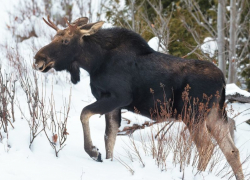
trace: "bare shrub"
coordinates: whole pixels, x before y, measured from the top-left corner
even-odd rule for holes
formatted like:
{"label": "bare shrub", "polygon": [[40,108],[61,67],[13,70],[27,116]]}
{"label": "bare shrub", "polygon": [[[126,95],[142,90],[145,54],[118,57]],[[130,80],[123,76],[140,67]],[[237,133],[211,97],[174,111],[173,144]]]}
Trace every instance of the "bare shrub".
{"label": "bare shrub", "polygon": [[[67,123],[69,115],[70,110],[71,98],[71,89],[69,96],[68,101],[64,100],[64,105],[62,110],[60,110],[59,115],[56,109],[53,92],[53,86],[50,101],[50,107],[49,114],[48,114],[44,113],[45,106],[45,102],[44,100],[40,102],[40,107],[42,114],[43,119],[42,120],[45,134],[52,148],[54,149],[56,157],[58,157],[58,153],[67,145],[65,143],[69,134],[67,131]],[[46,115],[49,115],[49,119],[48,116]]]}
{"label": "bare shrub", "polygon": [[[14,106],[15,94],[15,86],[16,80],[14,80],[12,75],[7,73],[6,72],[4,76],[2,72],[1,65],[0,67],[0,137],[1,141],[3,138],[3,134],[2,136],[1,131],[2,129],[4,133],[6,133],[8,140],[8,125],[10,124],[13,129],[14,127],[12,123],[15,122]],[[11,123],[11,118],[12,120],[12,122]]]}
{"label": "bare shrub", "polygon": [[53,85],[52,88],[51,97],[48,98],[46,95],[46,88],[44,84],[44,79],[41,78],[41,87],[39,87],[38,82],[38,77],[36,73],[37,72],[33,72],[31,78],[27,73],[20,77],[20,83],[26,97],[29,113],[29,116],[25,115],[23,108],[23,103],[22,107],[19,101],[18,106],[20,110],[22,115],[28,123],[30,130],[30,143],[29,147],[31,148],[32,144],[37,136],[41,133],[44,132],[51,146],[54,150],[57,157],[60,150],[62,150],[65,145],[67,138],[68,133],[67,130],[67,123],[69,115],[71,99],[71,90],[68,101],[64,100],[64,105],[60,112],[57,112],[56,109],[53,92]]}
{"label": "bare shrub", "polygon": [[36,137],[43,131],[43,128],[39,128],[42,123],[42,121],[41,121],[43,117],[38,105],[39,105],[39,97],[38,78],[36,73],[34,72],[31,74],[33,75],[32,78],[34,79],[31,79],[28,73],[23,74],[23,76],[20,76],[19,82],[25,94],[27,102],[26,100],[26,102],[28,106],[29,113],[29,117],[26,117],[25,113],[23,110],[23,108],[19,101],[18,102],[18,106],[20,111],[22,115],[26,120],[27,121],[30,128],[30,143],[29,147],[31,148],[31,146]]}

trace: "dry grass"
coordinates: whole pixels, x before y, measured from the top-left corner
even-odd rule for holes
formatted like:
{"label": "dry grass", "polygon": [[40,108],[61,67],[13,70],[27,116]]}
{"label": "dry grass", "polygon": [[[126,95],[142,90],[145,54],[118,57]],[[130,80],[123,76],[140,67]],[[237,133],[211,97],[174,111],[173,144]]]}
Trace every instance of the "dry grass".
{"label": "dry grass", "polygon": [[[225,160],[225,158],[218,145],[218,144],[208,131],[202,135],[198,132],[203,132],[202,129],[206,120],[204,121],[210,111],[209,102],[213,96],[208,97],[205,93],[202,99],[206,99],[205,103],[200,103],[198,98],[191,101],[189,97],[189,86],[187,86],[183,92],[182,97],[184,104],[182,113],[183,121],[177,121],[173,121],[172,117],[176,117],[180,120],[182,118],[172,110],[173,104],[171,100],[162,102],[157,100],[153,110],[151,110],[152,119],[156,119],[156,123],[149,127],[136,133],[136,139],[132,133],[130,136],[130,142],[126,144],[128,150],[126,150],[127,155],[132,162],[136,160],[146,167],[144,160],[144,156],[150,156],[154,159],[157,166],[162,171],[168,171],[167,163],[171,162],[175,167],[180,165],[180,172],[184,172],[186,167],[191,166],[193,167],[193,171],[199,173],[205,170],[209,173],[213,173],[220,177],[225,177],[229,179],[235,176],[230,166]],[[197,136],[202,136],[198,139],[202,139],[203,148],[202,147],[199,153],[194,141]],[[215,134],[225,134],[223,129],[220,128]],[[242,164],[249,163],[249,157],[248,155],[242,163]],[[245,179],[249,178],[249,173],[245,170]],[[215,103],[213,108],[218,106]],[[131,128],[129,132],[134,132]],[[217,92],[214,96],[218,96]],[[188,128],[187,124],[191,125]],[[151,90],[151,91],[153,95],[153,90]]]}

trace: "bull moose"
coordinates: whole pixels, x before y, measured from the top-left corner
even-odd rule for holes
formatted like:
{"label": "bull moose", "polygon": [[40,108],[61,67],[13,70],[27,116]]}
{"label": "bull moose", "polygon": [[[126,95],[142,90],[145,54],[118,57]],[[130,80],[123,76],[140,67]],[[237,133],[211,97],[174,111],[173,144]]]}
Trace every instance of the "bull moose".
{"label": "bull moose", "polygon": [[[141,36],[134,32],[123,28],[112,28],[102,29],[103,21],[92,23],[88,23],[88,17],[82,17],[71,23],[65,18],[68,27],[62,30],[57,27],[49,18],[43,21],[57,32],[51,43],[40,49],[35,56],[35,60],[33,68],[42,72],[46,72],[53,68],[57,71],[65,70],[70,73],[72,83],[75,84],[80,81],[80,68],[86,69],[90,76],[90,85],[92,93],[97,101],[83,108],[80,117],[83,129],[84,141],[84,148],[90,157],[99,162],[102,162],[101,154],[95,146],[93,146],[90,134],[89,119],[93,114],[105,114],[106,122],[105,138],[106,158],[113,158],[113,151],[117,133],[121,120],[121,109],[126,109],[133,112],[135,107],[144,116],[151,118],[150,110],[154,104],[150,88],[154,90],[154,98],[162,100],[163,93],[159,83],[165,84],[165,95],[167,99],[174,96],[173,107],[180,115],[183,107],[182,92],[188,84],[191,88],[188,95],[202,99],[204,93],[210,96],[217,93],[219,97],[212,96],[209,105],[210,110],[202,124],[202,128],[191,133],[195,135],[193,139],[199,153],[199,167],[202,171],[206,165],[203,156],[206,142],[211,142],[210,136],[205,134],[210,133],[217,141],[228,162],[232,168],[237,180],[243,180],[244,178],[240,161],[239,151],[234,144],[229,132],[229,126],[224,108],[225,96],[225,80],[222,72],[212,63],[205,61],[184,59],[154,51]],[[191,130],[192,124],[186,123],[188,129]],[[213,108],[214,103],[218,104],[219,108]],[[222,128],[224,133],[217,133]]]}

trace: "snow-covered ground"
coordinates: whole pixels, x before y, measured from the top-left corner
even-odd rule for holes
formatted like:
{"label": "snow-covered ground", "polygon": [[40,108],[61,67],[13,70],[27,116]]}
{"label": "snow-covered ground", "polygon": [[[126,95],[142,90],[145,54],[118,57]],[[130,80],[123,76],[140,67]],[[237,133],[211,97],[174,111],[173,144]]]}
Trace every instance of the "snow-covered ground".
{"label": "snow-covered ground", "polygon": [[[64,99],[68,99],[71,87],[72,89],[71,110],[70,110],[67,128],[68,136],[65,147],[59,153],[59,157],[56,157],[54,151],[51,147],[44,133],[40,133],[29,149],[30,130],[27,122],[16,106],[14,129],[9,127],[9,138],[5,137],[0,143],[0,180],[58,180],[100,180],[98,179],[120,180],[127,179],[136,180],[167,179],[179,180],[183,179],[188,180],[210,180],[229,179],[229,176],[222,177],[230,168],[223,173],[219,173],[226,161],[223,155],[221,160],[211,173],[208,168],[205,172],[199,173],[191,165],[184,168],[184,172],[180,172],[180,165],[173,164],[173,153],[171,152],[166,161],[166,170],[163,171],[157,167],[156,163],[150,154],[145,154],[142,147],[141,136],[147,137],[152,128],[151,127],[135,132],[133,138],[140,152],[145,167],[143,167],[136,155],[131,159],[128,152],[133,153],[131,146],[131,142],[128,136],[118,136],[115,147],[114,154],[115,157],[113,161],[105,159],[104,133],[105,129],[105,121],[104,116],[94,115],[90,120],[91,135],[93,142],[99,149],[102,154],[104,162],[98,163],[92,160],[85,152],[83,148],[83,137],[82,126],[80,120],[80,114],[83,107],[95,101],[91,93],[89,85],[89,76],[85,71],[81,71],[81,82],[76,85],[71,85],[68,81],[69,77],[65,72],[45,74],[39,74],[39,87],[42,87],[42,78],[46,91],[46,99],[50,98],[53,83],[53,89],[56,106],[58,110],[63,106]],[[250,110],[243,111],[250,108],[250,104],[233,103],[227,106],[235,110],[230,112],[228,116],[233,117],[240,112],[245,111],[236,117],[235,116],[237,130],[235,133],[235,142],[240,151],[242,162],[250,153],[250,126],[243,122],[250,119]],[[13,41],[12,36],[5,27],[9,20],[7,11],[16,12],[13,8],[14,0],[11,1],[5,0],[0,7],[0,17],[4,17],[4,21],[0,21],[0,33],[5,35],[0,40],[0,44],[8,44],[11,48]],[[19,44],[20,50],[30,68],[33,55],[32,47],[33,43],[38,47],[44,45],[48,42],[48,38],[39,37],[26,40]],[[20,103],[23,110],[28,117],[28,112],[27,101],[24,93],[19,84],[17,83],[16,104]],[[149,119],[126,111],[122,116],[140,123]],[[236,92],[249,96],[248,92],[239,89],[234,85],[228,85],[226,92],[232,94]],[[5,57],[4,49],[1,49],[0,57],[3,70],[9,71],[8,63]],[[245,174],[250,174],[250,161],[247,161],[243,166]],[[42,19],[37,18],[34,22],[42,24]],[[180,123],[176,123],[171,129],[179,128]],[[146,138],[145,143],[150,145],[150,140]],[[123,120],[122,124],[123,126],[127,123]],[[40,28],[46,27],[42,25]],[[130,173],[133,169],[134,173]]]}
{"label": "snow-covered ground", "polygon": [[[59,153],[59,157],[56,157],[54,152],[49,143],[44,133],[41,133],[35,140],[30,150],[29,147],[29,126],[25,119],[18,113],[16,115],[15,129],[10,128],[9,139],[4,139],[0,144],[0,171],[1,179],[8,180],[12,180],[60,179],[84,179],[88,180],[103,179],[130,179],[135,180],[142,179],[146,180],[157,179],[182,179],[183,175],[178,164],[176,167],[172,163],[171,154],[166,162],[167,171],[161,171],[157,166],[151,155],[146,155],[142,152],[142,158],[145,164],[143,168],[138,159],[134,158],[134,162],[131,161],[126,151],[132,151],[127,145],[131,143],[127,136],[118,136],[114,152],[115,157],[114,161],[104,159],[104,163],[98,163],[94,161],[84,152],[83,145],[82,127],[79,118],[82,108],[93,101],[88,84],[90,79],[86,76],[78,85],[72,87],[72,106],[69,117],[67,131],[69,133],[65,148]],[[250,126],[242,122],[250,118],[249,111],[245,112],[236,118],[237,130],[235,134],[236,145],[240,149],[241,155],[243,161],[250,152]],[[105,125],[104,116],[94,115],[90,121],[91,132],[94,144],[98,147],[103,156],[105,155],[104,135]],[[190,166],[185,168],[185,179],[198,179],[213,180],[221,178],[212,173],[204,172],[196,175],[197,171]],[[68,97],[71,85],[58,83],[54,87],[54,92],[56,104],[60,104],[62,97]],[[248,108],[250,108],[250,104],[245,104],[235,103],[231,105],[235,111],[231,116]],[[145,135],[150,131],[150,127],[144,130],[135,132],[134,137],[136,143],[140,150],[141,146],[140,137],[141,133]],[[132,119],[136,121],[146,119],[140,116],[130,113],[126,113],[122,116]],[[19,101],[25,101],[23,92],[18,90],[18,95]],[[125,167],[119,161],[121,160],[126,164],[134,171],[134,175]],[[249,172],[249,161],[244,166],[245,171]],[[224,166],[225,160],[222,160],[221,164]],[[219,166],[218,169],[214,171],[219,172]]]}

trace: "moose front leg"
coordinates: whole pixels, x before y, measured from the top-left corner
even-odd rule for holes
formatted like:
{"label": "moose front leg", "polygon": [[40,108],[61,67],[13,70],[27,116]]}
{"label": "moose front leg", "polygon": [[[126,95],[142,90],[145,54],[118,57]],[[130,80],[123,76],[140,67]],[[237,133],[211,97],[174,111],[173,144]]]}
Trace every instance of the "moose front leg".
{"label": "moose front leg", "polygon": [[104,138],[105,142],[106,154],[106,159],[110,159],[110,157],[112,161],[113,159],[113,151],[119,126],[120,126],[121,118],[121,111],[120,109],[116,109],[111,112],[106,114],[105,116],[106,122],[106,128]]}
{"label": "moose front leg", "polygon": [[[89,125],[89,119],[92,115],[97,114],[106,114],[116,109],[119,109],[124,106],[130,103],[130,98],[124,99],[125,98],[121,98],[125,96],[115,96],[117,97],[109,98],[105,98],[101,99],[90,105],[85,107],[82,111],[80,119],[81,119],[82,124],[83,128],[84,142],[84,148],[91,158],[99,162],[102,162],[101,154],[99,153],[97,147],[93,146],[91,136]],[[109,144],[110,142],[115,140],[113,136],[110,141],[107,143]],[[111,134],[114,134],[114,131],[111,131]],[[113,149],[111,145],[107,145]],[[117,128],[118,130],[118,125]]]}
{"label": "moose front leg", "polygon": [[90,132],[89,123],[89,119],[92,115],[96,114],[92,112],[87,110],[88,109],[83,109],[81,115],[80,119],[81,119],[83,129],[84,143],[84,147],[85,151],[89,154],[90,157],[99,162],[102,162],[101,153],[99,153],[97,148],[94,146],[93,146]]}

